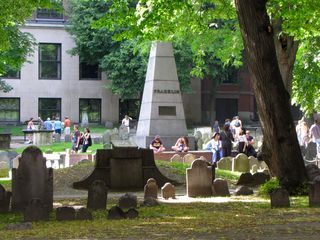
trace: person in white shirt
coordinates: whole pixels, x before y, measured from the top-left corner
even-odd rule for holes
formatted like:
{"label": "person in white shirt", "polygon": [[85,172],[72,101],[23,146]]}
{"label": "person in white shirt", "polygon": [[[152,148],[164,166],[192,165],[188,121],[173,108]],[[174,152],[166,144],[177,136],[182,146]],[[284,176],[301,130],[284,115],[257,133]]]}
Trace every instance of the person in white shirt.
{"label": "person in white shirt", "polygon": [[130,128],[129,123],[130,125],[130,120],[132,120],[132,118],[127,115],[125,115],[125,117],[122,121],[122,125],[126,127],[128,131],[129,134],[130,132]]}
{"label": "person in white shirt", "polygon": [[309,132],[310,136],[311,139],[312,137],[312,141],[316,143],[317,149],[317,158],[320,158],[320,120],[318,119],[317,118],[314,122],[314,123],[310,128]]}

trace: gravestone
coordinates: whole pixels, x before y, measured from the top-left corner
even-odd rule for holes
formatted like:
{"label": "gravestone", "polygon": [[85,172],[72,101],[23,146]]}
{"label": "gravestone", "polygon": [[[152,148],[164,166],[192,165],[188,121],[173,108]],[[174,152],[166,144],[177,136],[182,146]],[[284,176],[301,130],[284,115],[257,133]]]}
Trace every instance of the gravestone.
{"label": "gravestone", "polygon": [[54,139],[56,143],[60,143],[61,141],[61,134],[57,133],[54,133]]}
{"label": "gravestone", "polygon": [[234,158],[233,157],[232,167],[232,171],[241,172],[248,172],[250,171],[249,164],[249,160],[247,156],[245,154],[241,153]]}
{"label": "gravestone", "polygon": [[121,208],[117,206],[113,206],[112,208],[108,210],[107,218],[111,220],[117,220],[124,219],[126,217],[125,214]]}
{"label": "gravestone", "polygon": [[42,221],[49,220],[49,213],[40,199],[32,199],[28,205],[26,207],[23,213],[24,219],[25,222]]}
{"label": "gravestone", "polygon": [[254,179],[251,173],[249,172],[245,173],[242,173],[239,178],[237,184],[238,185],[252,185],[254,181]]}
{"label": "gravestone", "polygon": [[309,142],[306,149],[305,155],[305,159],[309,160],[313,160],[316,156],[317,154],[316,143],[312,142]]}
{"label": "gravestone", "polygon": [[243,195],[252,195],[254,194],[253,190],[246,186],[240,186],[235,190],[235,194],[236,196]]}
{"label": "gravestone", "polygon": [[119,127],[119,140],[129,140],[129,136],[128,129],[126,126],[122,125]]}
{"label": "gravestone", "polygon": [[320,169],[314,164],[308,164],[306,167],[306,169],[308,180],[312,182],[316,177],[320,175]]}
{"label": "gravestone", "polygon": [[107,199],[108,189],[106,186],[104,181],[99,180],[95,180],[91,185],[91,186],[88,191],[87,208],[90,209],[95,210],[102,209],[106,209]]}
{"label": "gravestone", "polygon": [[144,199],[149,198],[153,198],[157,199],[158,190],[158,186],[155,179],[151,178],[149,179],[148,179],[147,183],[144,188]]}
{"label": "gravestone", "polygon": [[74,208],[73,207],[65,206],[63,207],[58,207],[56,210],[56,220],[59,221],[71,221],[75,220],[76,214],[76,212]]}
{"label": "gravestone", "polygon": [[309,206],[312,207],[320,206],[320,181],[315,181],[310,184],[309,195]]}
{"label": "gravestone", "polygon": [[249,167],[251,171],[253,165],[259,166],[260,164],[259,165],[259,160],[253,156],[249,156],[248,158],[249,162]]}
{"label": "gravestone", "polygon": [[213,183],[213,187],[215,192],[215,196],[220,196],[224,197],[226,196],[230,196],[230,194],[227,181],[219,178],[218,178],[216,179],[215,179]]}
{"label": "gravestone", "polygon": [[199,139],[197,142],[197,147],[198,149],[196,150],[203,150],[203,146],[204,142],[202,139]]}
{"label": "gravestone", "polygon": [[52,168],[46,168],[46,160],[43,155],[40,149],[35,146],[29,146],[23,151],[21,156],[19,159],[19,165],[17,169],[12,168],[12,211],[23,211],[32,199],[39,199],[43,203],[44,207],[49,213],[53,208],[53,173]]}
{"label": "gravestone", "polygon": [[212,188],[211,190],[212,182],[212,171],[211,167],[208,167],[207,163],[204,161],[200,160],[196,160],[192,163],[191,168],[186,168],[186,173],[187,195],[190,197],[207,196],[211,196],[212,194]]}
{"label": "gravestone", "polygon": [[32,223],[30,222],[23,222],[21,223],[13,223],[6,225],[5,229],[8,230],[25,230],[32,229]]}
{"label": "gravestone", "polygon": [[106,131],[105,131],[102,138],[103,144],[103,148],[106,149],[111,149],[111,134],[109,130],[108,130]]}
{"label": "gravestone", "polygon": [[251,166],[250,173],[252,174],[257,173],[258,169],[258,166],[255,164]]}
{"label": "gravestone", "polygon": [[11,135],[10,133],[0,133],[0,149],[10,149]]}
{"label": "gravestone", "polygon": [[137,207],[137,196],[132,194],[133,193],[126,193],[126,194],[120,197],[118,202],[118,206],[122,209],[126,209],[135,208]]}
{"label": "gravestone", "polygon": [[193,164],[192,163],[196,158],[196,156],[192,154],[189,153],[187,154],[183,157],[183,163],[189,164]]}
{"label": "gravestone", "polygon": [[71,135],[69,134],[65,134],[65,137],[64,135],[65,142],[71,142]]}
{"label": "gravestone", "polygon": [[[161,135],[161,139],[166,149],[171,149],[171,146],[174,146],[178,138],[182,136],[188,136],[183,105],[180,88],[173,51],[172,44],[168,42],[153,42],[150,52],[145,82],[136,135],[134,138],[135,143],[142,148],[147,148],[155,135]],[[194,137],[188,137],[190,149],[194,149]]]}
{"label": "gravestone", "polygon": [[232,157],[224,157],[220,159],[217,163],[217,167],[218,169],[232,171]]}
{"label": "gravestone", "polygon": [[259,172],[255,173],[252,175],[253,179],[253,184],[256,185],[260,185],[265,183],[270,180],[270,175],[266,174],[262,172]]}
{"label": "gravestone", "polygon": [[175,154],[170,158],[170,162],[182,162],[182,159],[180,155],[179,154]]}
{"label": "gravestone", "polygon": [[129,219],[133,219],[138,217],[139,213],[136,209],[130,209],[125,213],[125,217]]}
{"label": "gravestone", "polygon": [[271,206],[272,208],[285,207],[290,207],[290,205],[289,194],[287,190],[280,188],[281,189],[277,189],[270,194],[271,200]]}
{"label": "gravestone", "polygon": [[105,123],[105,127],[109,129],[112,129],[113,127],[113,122],[109,121],[106,121]]}
{"label": "gravestone", "polygon": [[175,199],[175,189],[174,185],[173,185],[170,183],[166,183],[161,189],[161,194],[162,198],[166,199],[170,198]]}
{"label": "gravestone", "polygon": [[78,220],[93,220],[93,217],[91,212],[86,208],[83,207],[81,208],[76,211],[76,215],[75,219]]}
{"label": "gravestone", "polygon": [[143,202],[143,205],[148,207],[152,207],[160,205],[159,204],[159,202],[157,201],[158,200],[152,197],[147,197],[149,198],[145,198]]}
{"label": "gravestone", "polygon": [[11,192],[5,190],[5,189],[0,183],[0,213],[5,213],[9,212],[9,210],[11,195],[12,195]]}

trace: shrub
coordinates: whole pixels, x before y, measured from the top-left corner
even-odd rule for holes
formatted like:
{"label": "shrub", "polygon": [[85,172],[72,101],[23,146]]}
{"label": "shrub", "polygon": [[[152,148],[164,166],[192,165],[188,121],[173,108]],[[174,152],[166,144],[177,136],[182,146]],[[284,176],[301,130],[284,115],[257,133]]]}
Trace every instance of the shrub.
{"label": "shrub", "polygon": [[264,196],[269,196],[270,194],[271,193],[277,189],[281,188],[281,187],[279,179],[275,178],[271,178],[270,180],[260,186],[259,191],[259,195]]}

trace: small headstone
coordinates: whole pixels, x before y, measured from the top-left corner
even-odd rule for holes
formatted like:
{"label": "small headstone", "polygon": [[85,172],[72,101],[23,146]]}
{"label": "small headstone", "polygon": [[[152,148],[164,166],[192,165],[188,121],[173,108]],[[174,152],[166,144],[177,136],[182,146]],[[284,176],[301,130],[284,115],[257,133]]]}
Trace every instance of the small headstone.
{"label": "small headstone", "polygon": [[239,186],[235,191],[235,195],[239,196],[240,195],[252,195],[254,194],[253,190],[246,186]]}
{"label": "small headstone", "polygon": [[308,180],[312,182],[316,177],[320,175],[320,169],[314,164],[308,164],[306,167],[306,169]]}
{"label": "small headstone", "polygon": [[201,139],[200,138],[197,142],[197,146],[198,150],[202,150],[203,148],[204,141]]}
{"label": "small headstone", "polygon": [[124,219],[126,217],[125,214],[121,208],[117,206],[114,206],[110,209],[109,209],[108,213],[107,218],[111,220],[115,220]]}
{"label": "small headstone", "polygon": [[232,171],[241,172],[248,172],[250,171],[249,164],[249,160],[246,154],[240,153],[234,158],[233,159],[232,167]]}
{"label": "small headstone", "polygon": [[211,196],[212,194],[212,190],[211,188],[213,176],[211,167],[208,167],[207,163],[204,161],[200,160],[196,160],[192,163],[191,168],[186,169],[187,196],[191,197],[206,196]]}
{"label": "small headstone", "polygon": [[120,197],[119,200],[118,205],[121,209],[125,209],[136,208],[137,206],[137,196],[132,194],[133,193],[126,193],[126,194]]}
{"label": "small headstone", "polygon": [[106,130],[108,131],[105,131],[102,138],[103,144],[103,148],[106,149],[111,149],[111,138],[110,131]]}
{"label": "small headstone", "polygon": [[202,133],[200,131],[196,131],[194,135],[195,139],[195,141],[197,141],[202,138]]}
{"label": "small headstone", "polygon": [[170,162],[182,162],[182,159],[180,155],[179,154],[175,154],[170,158]]}
{"label": "small headstone", "polygon": [[64,206],[66,207],[58,207],[56,210],[56,220],[59,221],[70,221],[75,220],[76,210],[72,207]]}
{"label": "small headstone", "polygon": [[249,172],[245,173],[243,173],[241,174],[237,183],[237,185],[252,185],[254,180],[254,179],[251,173]]}
{"label": "small headstone", "polygon": [[171,198],[175,199],[175,188],[173,184],[172,186],[172,184],[168,182],[169,183],[165,183],[165,184],[161,189],[161,194],[162,198],[166,199]]}
{"label": "small headstone", "polygon": [[49,212],[44,206],[44,205],[40,199],[32,199],[28,205],[26,207],[23,213],[25,222],[31,222],[36,221],[49,220]]}
{"label": "small headstone", "polygon": [[105,124],[105,128],[112,129],[113,127],[113,123],[110,121],[106,121]]}
{"label": "small headstone", "polygon": [[79,209],[76,212],[76,220],[93,220],[92,213],[86,208],[83,207]]}
{"label": "small headstone", "polygon": [[312,207],[320,206],[320,181],[315,181],[310,184],[309,195],[309,206]]}
{"label": "small headstone", "polygon": [[232,157],[224,157],[220,159],[217,163],[217,167],[218,169],[232,171]]}
{"label": "small headstone", "polygon": [[108,192],[108,188],[106,186],[104,181],[99,180],[95,180],[91,185],[88,191],[87,208],[90,209],[94,210],[101,209],[106,209],[107,199]]}
{"label": "small headstone", "polygon": [[290,207],[290,205],[289,194],[287,190],[281,188],[276,190],[270,194],[271,200],[271,206],[272,208],[283,207]]}
{"label": "small headstone", "polygon": [[258,169],[258,166],[255,164],[251,166],[250,173],[252,174],[257,173]]}
{"label": "small headstone", "polygon": [[152,197],[147,197],[149,198],[145,198],[143,202],[143,205],[148,207],[152,207],[160,205],[159,204],[159,202],[157,201],[158,200]]}
{"label": "small headstone", "polygon": [[11,192],[5,190],[5,189],[0,183],[0,213],[5,213],[9,212],[9,208],[11,196],[12,195]]}
{"label": "small headstone", "polygon": [[270,180],[270,175],[268,175],[262,172],[258,172],[252,175],[253,179],[253,183],[255,186],[263,184]]}
{"label": "small headstone", "polygon": [[305,153],[305,158],[308,160],[313,160],[316,156],[317,154],[316,143],[315,143],[311,141],[311,142],[308,143]]}
{"label": "small headstone", "polygon": [[136,209],[129,209],[125,214],[126,218],[133,219],[138,217],[139,213]]}
{"label": "small headstone", "polygon": [[222,179],[217,178],[217,179],[214,180],[213,185],[215,192],[216,196],[230,196],[230,194],[227,181]]}
{"label": "small headstone", "polygon": [[193,164],[192,163],[196,158],[196,156],[192,154],[188,153],[190,154],[186,154],[183,158],[183,163],[189,164]]}
{"label": "small headstone", "polygon": [[149,198],[153,198],[157,199],[158,190],[158,186],[155,179],[151,178],[149,179],[148,179],[147,183],[144,187],[144,199]]}
{"label": "small headstone", "polygon": [[32,228],[32,223],[30,222],[24,222],[22,223],[13,223],[6,225],[5,229],[8,230],[27,230]]}
{"label": "small headstone", "polygon": [[119,127],[119,139],[122,140],[129,140],[129,136],[128,129],[126,126],[122,125]]}
{"label": "small headstone", "polygon": [[248,158],[249,162],[249,167],[251,170],[253,165],[254,165],[258,166],[259,164],[259,163],[258,159],[253,156],[249,156]]}

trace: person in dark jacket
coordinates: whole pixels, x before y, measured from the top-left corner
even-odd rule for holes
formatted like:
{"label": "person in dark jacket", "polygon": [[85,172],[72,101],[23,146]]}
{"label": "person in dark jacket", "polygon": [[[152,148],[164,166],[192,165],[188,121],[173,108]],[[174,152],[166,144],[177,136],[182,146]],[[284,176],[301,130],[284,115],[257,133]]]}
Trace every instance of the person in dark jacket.
{"label": "person in dark jacket", "polygon": [[224,158],[225,157],[231,156],[232,144],[232,143],[234,140],[233,134],[232,133],[230,129],[230,125],[229,124],[225,124],[224,126],[224,130],[220,132],[220,139],[222,143],[222,149]]}

